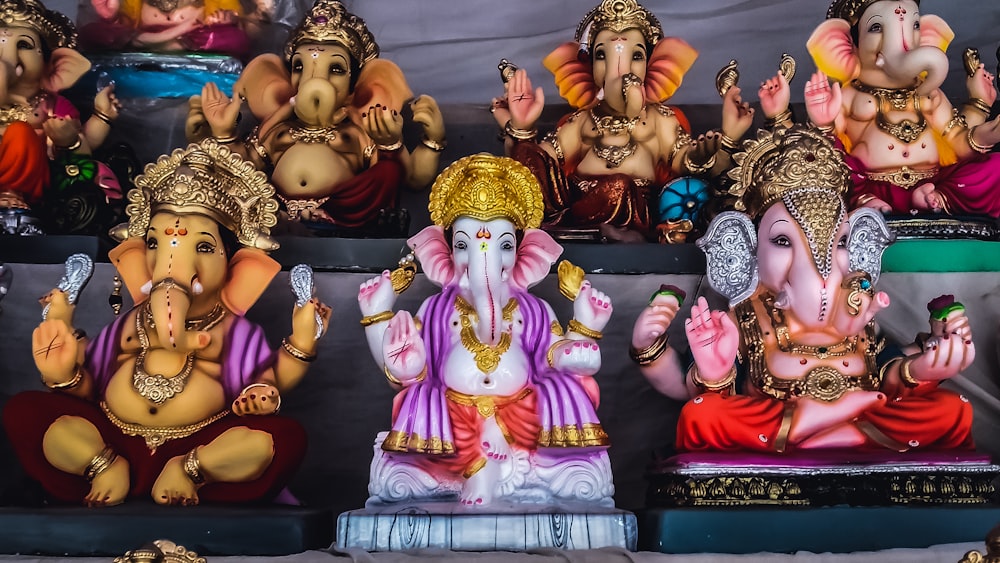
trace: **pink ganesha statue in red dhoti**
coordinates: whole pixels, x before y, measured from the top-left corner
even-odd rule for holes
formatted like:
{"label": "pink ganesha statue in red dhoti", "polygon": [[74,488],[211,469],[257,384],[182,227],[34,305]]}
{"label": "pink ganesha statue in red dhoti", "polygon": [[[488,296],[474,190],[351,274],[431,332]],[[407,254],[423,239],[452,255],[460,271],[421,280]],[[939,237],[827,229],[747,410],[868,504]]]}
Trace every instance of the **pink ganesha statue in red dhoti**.
{"label": "pink ganesha statue in red dhoti", "polygon": [[[945,51],[955,34],[940,17],[921,13],[917,0],[834,0],[828,12],[828,19],[816,28],[806,45],[820,71],[807,83],[805,94],[806,107],[810,120],[818,126],[835,131],[848,155],[846,161],[852,172],[848,200],[851,207],[868,206],[884,212],[907,213],[912,210],[1000,216],[1000,193],[995,188],[1000,179],[1000,156],[989,151],[1000,139],[1000,119],[987,121],[996,95],[991,76],[979,62],[977,56],[966,55],[967,88],[970,98],[959,108],[954,108],[940,88],[948,73],[949,62]],[[831,88],[827,75],[836,82]]]}
{"label": "pink ganesha statue in red dhoti", "polygon": [[888,295],[874,289],[880,273],[881,254],[892,238],[880,214],[866,207],[848,214],[843,198],[850,174],[833,142],[819,130],[796,127],[764,134],[747,144],[747,152],[735,158],[742,164],[731,173],[748,213],[729,211],[716,217],[698,244],[707,255],[708,279],[714,289],[729,299],[730,311],[712,310],[701,296],[684,326],[694,363],[684,374],[678,353],[666,343],[666,329],[677,313],[679,302],[670,292],[657,293],[635,323],[632,355],[655,388],[672,397],[686,401],[678,425],[676,445],[679,452],[743,452],[795,454],[830,450],[911,452],[933,450],[972,450],[972,409],[967,399],[939,385],[970,365],[976,354],[964,308],[950,301],[933,304],[929,330],[902,348],[889,347],[875,329],[874,316],[889,305]]}

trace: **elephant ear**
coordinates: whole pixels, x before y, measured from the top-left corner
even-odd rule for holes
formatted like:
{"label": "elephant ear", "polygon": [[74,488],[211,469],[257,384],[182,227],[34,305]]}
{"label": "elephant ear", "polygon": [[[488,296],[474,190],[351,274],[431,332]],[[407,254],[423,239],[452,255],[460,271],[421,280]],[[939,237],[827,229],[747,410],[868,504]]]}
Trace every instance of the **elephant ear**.
{"label": "elephant ear", "polygon": [[148,296],[142,292],[142,287],[151,281],[152,275],[148,268],[146,260],[147,247],[145,238],[137,236],[126,239],[108,253],[109,259],[117,270],[134,303],[139,303],[145,300]]}
{"label": "elephant ear", "polygon": [[948,24],[941,17],[934,15],[925,15],[920,17],[920,45],[936,47],[945,52],[954,38],[954,33]]}
{"label": "elephant ear", "polygon": [[279,263],[270,257],[262,250],[251,248],[242,248],[236,252],[230,260],[228,278],[225,286],[221,292],[221,299],[223,303],[229,310],[238,315],[244,315],[259,298],[281,268]]}
{"label": "elephant ear", "polygon": [[682,39],[673,37],[665,37],[658,42],[650,55],[644,83],[644,93],[647,101],[661,103],[670,98],[681,84],[684,75],[691,68],[698,56],[698,51]]}
{"label": "elephant ear", "polygon": [[452,282],[455,276],[455,270],[451,248],[444,236],[444,229],[436,225],[432,225],[425,228],[411,238],[407,242],[421,266],[428,279],[437,285],[442,287]]}
{"label": "elephant ear", "polygon": [[579,55],[580,45],[576,42],[569,42],[558,47],[543,59],[542,63],[545,68],[553,73],[556,84],[562,97],[572,106],[577,109],[591,107],[597,103],[598,86],[594,82],[592,66],[580,60]]}
{"label": "elephant ear", "polygon": [[728,299],[731,307],[751,296],[756,291],[758,284],[758,265],[756,259],[757,242],[756,231],[752,222],[743,212],[726,211],[715,217],[710,224],[705,235],[696,241],[696,245],[706,254],[706,274],[710,287]]}
{"label": "elephant ear", "polygon": [[251,112],[258,121],[263,121],[272,115],[288,102],[295,92],[291,85],[290,74],[281,57],[269,53],[260,55],[251,60],[240,75],[233,87],[233,91],[244,97]]}
{"label": "elephant ear", "polygon": [[848,216],[850,231],[848,239],[849,266],[851,271],[863,271],[870,275],[873,284],[877,282],[881,271],[881,263],[884,250],[895,241],[895,236],[886,223],[882,214],[871,208],[859,208]]}
{"label": "elephant ear", "polygon": [[91,69],[91,62],[76,50],[68,48],[57,48],[51,53],[45,76],[41,79],[41,88],[48,92],[55,93],[64,90],[72,86]]}
{"label": "elephant ear", "polygon": [[550,271],[552,266],[564,250],[549,234],[540,229],[525,229],[524,233],[517,250],[517,255],[511,276],[511,285],[521,289],[527,289],[541,281]]}
{"label": "elephant ear", "polygon": [[850,31],[850,25],[845,19],[833,18],[825,21],[816,28],[807,42],[807,49],[819,70],[842,84],[854,79],[860,74],[861,66]]}
{"label": "elephant ear", "polygon": [[365,64],[359,75],[352,102],[352,106],[361,112],[374,105],[379,104],[399,112],[405,102],[413,97],[413,93],[407,82],[401,69],[394,63],[385,59],[374,59]]}

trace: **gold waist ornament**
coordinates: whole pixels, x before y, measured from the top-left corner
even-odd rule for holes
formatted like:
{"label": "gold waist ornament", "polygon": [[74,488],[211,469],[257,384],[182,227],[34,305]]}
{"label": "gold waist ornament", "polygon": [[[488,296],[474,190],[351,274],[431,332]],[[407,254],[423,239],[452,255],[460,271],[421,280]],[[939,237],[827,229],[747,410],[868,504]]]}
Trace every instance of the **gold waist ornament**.
{"label": "gold waist ornament", "polygon": [[446,391],[446,398],[454,403],[465,406],[475,406],[479,414],[484,418],[493,417],[497,410],[523,399],[532,393],[532,388],[525,388],[517,393],[506,396],[474,395],[465,394],[449,388]]}
{"label": "gold waist ornament", "polygon": [[932,178],[938,174],[939,170],[937,167],[925,170],[917,170],[904,166],[899,169],[887,172],[869,172],[865,174],[867,179],[874,181],[881,181],[890,183],[904,188],[908,190],[916,185],[920,182]]}
{"label": "gold waist ornament", "polygon": [[302,213],[305,211],[314,211],[318,209],[327,202],[331,198],[329,196],[316,199],[299,199],[287,198],[279,194],[275,194],[278,199],[285,205],[290,220],[296,221],[301,220]]}
{"label": "gold waist ornament", "polygon": [[126,435],[142,437],[151,453],[155,453],[156,449],[168,441],[187,437],[228,415],[230,411],[225,410],[197,423],[181,426],[160,427],[148,426],[123,421],[112,412],[103,400],[100,406],[110,422]]}

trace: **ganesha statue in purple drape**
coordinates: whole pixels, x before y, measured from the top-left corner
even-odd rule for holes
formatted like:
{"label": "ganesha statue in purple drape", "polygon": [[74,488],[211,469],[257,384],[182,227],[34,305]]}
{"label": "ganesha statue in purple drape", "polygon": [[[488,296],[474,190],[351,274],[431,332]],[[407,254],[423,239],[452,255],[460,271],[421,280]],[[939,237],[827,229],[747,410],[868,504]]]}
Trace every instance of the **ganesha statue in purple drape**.
{"label": "ganesha statue in purple drape", "polygon": [[600,337],[613,309],[608,297],[583,280],[582,271],[565,262],[560,268],[560,290],[573,300],[573,316],[565,333],[549,304],[526,291],[544,278],[563,249],[540,227],[544,206],[540,187],[528,168],[511,159],[482,154],[462,158],[445,170],[433,184],[429,206],[433,223],[408,241],[428,278],[443,289],[423,302],[417,314],[392,310],[396,297],[393,273],[387,272],[362,284],[359,297],[369,349],[396,391],[391,431],[378,434],[369,485],[372,502],[458,498],[462,504],[476,506],[500,499],[523,501],[579,500],[610,505],[613,492],[607,437],[595,413],[600,393],[593,377],[601,366]]}

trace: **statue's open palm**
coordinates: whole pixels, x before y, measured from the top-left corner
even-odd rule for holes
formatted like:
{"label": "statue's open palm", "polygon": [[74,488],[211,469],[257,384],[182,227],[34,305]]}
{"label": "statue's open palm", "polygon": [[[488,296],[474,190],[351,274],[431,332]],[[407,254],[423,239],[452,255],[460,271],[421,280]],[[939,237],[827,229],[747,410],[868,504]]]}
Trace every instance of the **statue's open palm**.
{"label": "statue's open palm", "polygon": [[44,380],[51,383],[61,383],[67,381],[72,375],[75,369],[78,355],[78,342],[71,328],[62,320],[51,319],[42,322],[32,333],[32,351],[36,365]]}
{"label": "statue's open palm", "polygon": [[544,96],[543,89],[539,87],[533,90],[531,82],[525,70],[518,69],[507,85],[507,103],[511,118],[511,125],[520,129],[533,129],[544,108]]}
{"label": "statue's open palm", "polygon": [[204,85],[201,96],[201,107],[206,120],[210,126],[213,136],[224,137],[235,134],[237,121],[242,103],[241,98],[237,96],[232,100],[213,83],[209,82]]}
{"label": "statue's open palm", "polygon": [[610,298],[607,294],[594,289],[588,281],[584,281],[574,303],[574,318],[585,326],[597,331],[602,331],[609,321],[613,310]]}
{"label": "statue's open palm", "polygon": [[425,368],[427,359],[425,345],[412,317],[408,311],[399,311],[389,323],[383,338],[383,360],[387,370],[392,376],[404,383],[418,378]]}
{"label": "statue's open palm", "polygon": [[807,112],[811,121],[820,126],[828,126],[833,125],[842,108],[842,93],[840,85],[835,83],[831,86],[826,75],[821,72],[815,72],[805,86],[805,100]]}
{"label": "statue's open palm", "polygon": [[725,311],[712,311],[704,297],[699,297],[697,303],[692,306],[691,317],[685,322],[685,329],[690,349],[702,379],[708,383],[722,380],[733,366],[738,352],[739,340],[738,329]]}
{"label": "statue's open palm", "polygon": [[391,272],[385,269],[380,276],[371,278],[360,285],[358,297],[359,305],[362,315],[369,316],[386,311],[391,311],[396,300],[396,294],[392,286],[391,277]]}

